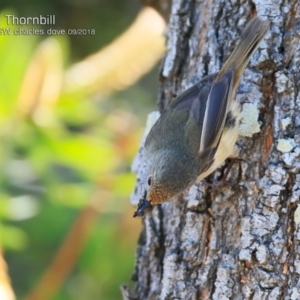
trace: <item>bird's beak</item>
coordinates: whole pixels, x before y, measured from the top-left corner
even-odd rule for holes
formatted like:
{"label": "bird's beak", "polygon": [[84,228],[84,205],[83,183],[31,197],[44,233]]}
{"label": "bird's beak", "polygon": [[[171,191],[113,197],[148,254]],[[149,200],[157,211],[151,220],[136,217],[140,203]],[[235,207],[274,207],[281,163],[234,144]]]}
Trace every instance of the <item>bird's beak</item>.
{"label": "bird's beak", "polygon": [[146,197],[146,192],[143,197],[139,202],[137,210],[134,214],[133,217],[143,217],[145,214],[153,209],[153,207],[149,201],[148,201]]}

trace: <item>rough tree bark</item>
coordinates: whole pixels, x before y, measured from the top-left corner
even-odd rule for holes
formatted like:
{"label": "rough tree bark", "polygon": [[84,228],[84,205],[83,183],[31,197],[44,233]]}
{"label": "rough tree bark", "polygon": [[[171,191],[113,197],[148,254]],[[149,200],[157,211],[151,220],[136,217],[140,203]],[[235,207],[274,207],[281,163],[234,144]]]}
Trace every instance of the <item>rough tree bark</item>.
{"label": "rough tree bark", "polygon": [[[122,287],[123,299],[150,299],[253,299],[300,299],[300,210],[298,206],[300,194],[300,30],[300,13],[299,0],[256,1],[236,0],[229,1],[219,0],[202,1],[190,0],[173,0],[167,38],[168,50],[161,69],[158,105],[161,111],[177,95],[201,77],[219,70],[233,48],[249,19],[256,14],[271,22],[270,31],[252,58],[244,74],[237,96],[242,105],[245,126],[244,135],[237,143],[243,148],[226,179],[235,184],[212,188],[202,181],[173,201],[155,208],[152,215],[142,219],[143,229],[138,244],[136,267],[133,278],[137,282],[132,292],[128,287]],[[229,158],[221,168],[205,180],[210,182],[221,177],[230,162]],[[138,175],[143,171],[142,148],[133,167]],[[134,203],[141,195],[138,180],[133,199]]]}

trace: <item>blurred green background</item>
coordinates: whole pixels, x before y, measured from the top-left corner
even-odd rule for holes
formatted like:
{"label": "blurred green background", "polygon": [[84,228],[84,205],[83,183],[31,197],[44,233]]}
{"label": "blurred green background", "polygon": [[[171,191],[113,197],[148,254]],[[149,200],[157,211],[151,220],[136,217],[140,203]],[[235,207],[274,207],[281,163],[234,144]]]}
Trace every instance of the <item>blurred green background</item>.
{"label": "blurred green background", "polygon": [[[148,113],[155,109],[157,86],[158,61],[163,52],[159,36],[156,49],[152,38],[153,49],[139,44],[143,38],[134,32],[124,37],[122,41],[115,40],[131,26],[142,8],[138,1],[130,0],[22,1],[2,0],[0,7],[1,28],[10,28],[12,32],[8,35],[0,34],[0,131],[1,189],[0,193],[1,245],[8,268],[12,287],[17,299],[47,299],[64,300],[103,299],[107,300],[122,299],[119,287],[122,283],[129,283],[134,267],[134,260],[141,220],[131,218],[134,210],[128,201],[134,187],[135,175],[131,173],[131,163],[138,148]],[[55,36],[24,34],[15,36],[12,31],[19,27],[23,29],[41,28],[74,29],[95,29],[95,35],[73,35]],[[5,14],[27,17],[54,14],[56,18],[56,25],[6,25]],[[113,57],[114,49],[119,50],[118,59],[125,62],[110,66],[111,62],[119,61]],[[145,63],[132,64],[136,56]],[[106,45],[113,43],[117,45],[102,52]],[[142,31],[147,39],[147,23]],[[92,71],[97,80],[89,81]],[[135,43],[136,53],[129,49]],[[137,36],[135,42],[130,41],[131,36]],[[98,51],[98,56],[86,57]],[[150,24],[159,24],[158,19]]]}

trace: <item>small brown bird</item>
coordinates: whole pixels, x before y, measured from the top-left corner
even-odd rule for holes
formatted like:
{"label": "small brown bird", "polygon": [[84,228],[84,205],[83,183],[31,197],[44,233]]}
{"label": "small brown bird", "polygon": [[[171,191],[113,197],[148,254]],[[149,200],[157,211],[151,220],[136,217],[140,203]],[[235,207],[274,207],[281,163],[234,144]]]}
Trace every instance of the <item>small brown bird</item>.
{"label": "small brown bird", "polygon": [[209,75],[187,90],[177,98],[173,100],[154,125],[146,138],[144,149],[146,165],[146,176],[143,181],[144,194],[133,217],[142,216],[156,205],[168,201],[191,186],[197,181],[201,180],[214,171],[225,159],[231,155],[238,136],[238,130],[240,118],[240,105],[233,98],[243,72],[256,48],[267,32],[269,27],[269,21],[261,21],[258,17],[254,17],[244,30],[240,40],[220,71],[216,74]]}

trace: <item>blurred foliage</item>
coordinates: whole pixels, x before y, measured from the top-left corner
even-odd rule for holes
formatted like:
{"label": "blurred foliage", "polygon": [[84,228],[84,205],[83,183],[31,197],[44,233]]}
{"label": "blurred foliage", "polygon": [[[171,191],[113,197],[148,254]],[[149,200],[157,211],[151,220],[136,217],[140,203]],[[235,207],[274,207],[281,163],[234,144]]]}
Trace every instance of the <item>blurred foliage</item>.
{"label": "blurred foliage", "polygon": [[[0,150],[1,172],[0,214],[1,220],[0,231],[1,241],[13,286],[17,299],[22,299],[33,289],[48,268],[76,218],[88,207],[92,207],[97,202],[95,209],[99,214],[72,272],[52,299],[59,300],[105,299],[110,300],[121,299],[119,285],[129,281],[134,265],[134,255],[140,224],[139,220],[132,220],[133,209],[129,204],[129,196],[134,186],[134,176],[130,171],[131,162],[137,151],[147,113],[154,109],[156,90],[156,70],[128,89],[114,94],[91,94],[86,91],[68,92],[63,89],[63,78],[65,70],[75,59],[95,51],[118,35],[133,19],[136,9],[130,0],[98,1],[13,1],[1,2],[2,8],[10,7],[14,10],[4,10],[0,14],[12,14],[24,16],[55,14],[58,28],[96,28],[96,36],[72,37],[67,35],[60,37],[50,37],[30,35],[0,35],[0,102],[0,132],[1,146]],[[1,21],[1,29],[8,26]],[[15,29],[18,25],[10,25],[11,30]]]}

